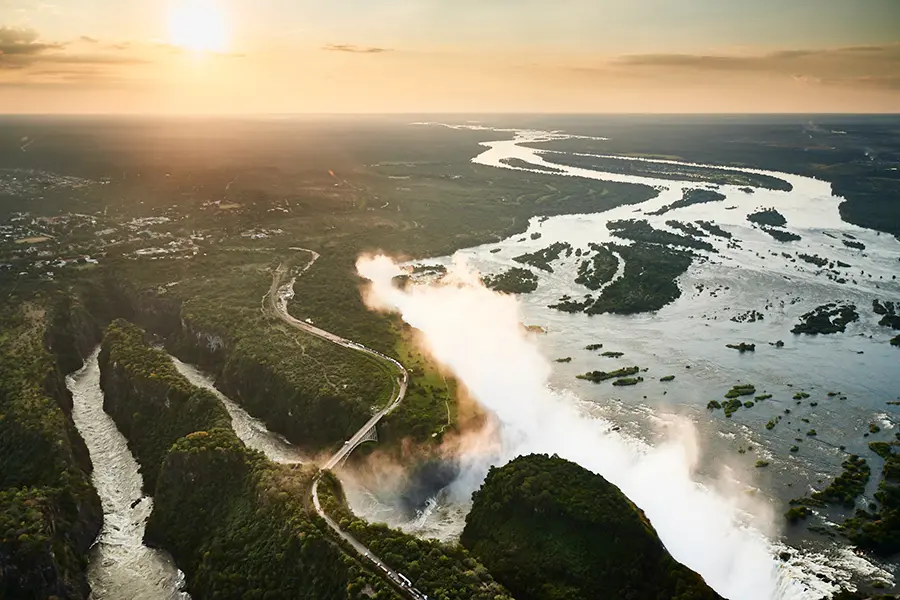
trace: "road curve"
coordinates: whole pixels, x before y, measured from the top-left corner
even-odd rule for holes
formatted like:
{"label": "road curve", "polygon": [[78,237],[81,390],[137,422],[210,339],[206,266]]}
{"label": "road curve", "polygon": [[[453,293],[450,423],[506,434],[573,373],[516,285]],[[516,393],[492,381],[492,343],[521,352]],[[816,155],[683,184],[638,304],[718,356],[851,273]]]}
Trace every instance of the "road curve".
{"label": "road curve", "polygon": [[[397,381],[399,385],[397,393],[391,402],[372,416],[325,464],[321,466],[321,470],[330,470],[341,463],[380,420],[398,407],[405,397],[409,378],[408,372],[400,362],[377,351],[314,326],[310,323],[299,320],[290,315],[287,309],[287,303],[293,296],[293,286],[296,276],[286,284],[281,283],[288,270],[283,262],[273,274],[272,285],[263,300],[263,306],[287,324],[315,336],[341,346],[367,354],[391,363],[398,368],[401,374]],[[393,570],[361,543],[348,533],[340,529],[339,525],[326,514],[319,501],[318,493],[319,477],[317,476],[312,485],[312,498],[316,512],[324,519],[328,526],[363,558],[371,563],[388,577],[407,595],[416,600],[428,600],[427,596],[405,582],[401,574]],[[311,259],[297,276],[306,272],[319,259],[319,254],[311,250],[302,248],[291,248],[311,253]]]}

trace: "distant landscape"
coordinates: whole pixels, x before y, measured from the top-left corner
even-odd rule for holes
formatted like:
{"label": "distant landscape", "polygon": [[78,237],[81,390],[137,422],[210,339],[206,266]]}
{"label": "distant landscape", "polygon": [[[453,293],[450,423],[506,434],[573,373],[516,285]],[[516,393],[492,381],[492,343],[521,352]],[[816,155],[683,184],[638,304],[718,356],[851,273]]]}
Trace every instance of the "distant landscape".
{"label": "distant landscape", "polygon": [[[597,590],[622,598],[731,598],[720,573],[707,573],[667,539],[670,528],[630,493],[620,469],[542,448],[513,457],[472,445],[503,446],[505,413],[442,355],[429,330],[413,325],[416,291],[486,288],[516,304],[522,342],[541,356],[545,388],[606,434],[643,448],[661,443],[660,423],[676,413],[692,424],[703,452],[690,476],[716,490],[726,464],[735,489],[767,508],[765,566],[797,598],[867,598],[894,590],[900,539],[900,419],[900,170],[900,118],[888,116],[430,116],[426,125],[414,116],[296,119],[69,117],[0,116],[0,598],[87,598],[99,581],[114,499],[106,497],[96,435],[79,420],[83,384],[109,419],[107,435],[124,435],[138,489],[118,503],[117,515],[140,525],[139,542],[161,555],[151,578],[167,582],[166,598],[464,598],[546,600],[589,598]],[[372,311],[358,259],[379,253],[396,259],[404,273],[391,280],[407,305]],[[183,363],[209,379],[209,388],[198,385],[176,367]],[[495,355],[497,375],[517,367]],[[530,390],[510,384],[525,407]],[[453,280],[463,270],[475,280]]]}

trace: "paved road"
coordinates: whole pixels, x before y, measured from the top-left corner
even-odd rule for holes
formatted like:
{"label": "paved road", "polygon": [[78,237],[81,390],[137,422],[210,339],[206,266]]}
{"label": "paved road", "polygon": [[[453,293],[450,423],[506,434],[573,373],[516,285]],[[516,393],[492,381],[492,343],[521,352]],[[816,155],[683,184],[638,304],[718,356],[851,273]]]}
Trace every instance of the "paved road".
{"label": "paved road", "polygon": [[[268,309],[286,323],[296,328],[341,346],[367,354],[391,363],[402,373],[397,381],[397,394],[388,405],[376,413],[322,466],[322,470],[332,469],[343,461],[378,422],[398,407],[406,395],[409,377],[408,372],[400,362],[377,351],[319,328],[309,323],[296,319],[288,313],[287,302],[293,295],[293,283],[295,278],[286,284],[281,284],[288,270],[282,263],[273,275],[272,285],[263,300],[264,308],[268,302]],[[389,567],[361,543],[348,533],[342,530],[324,511],[320,504],[318,493],[319,477],[313,482],[312,491],[313,503],[316,511],[326,522],[330,528],[353,548],[364,559],[372,563],[396,584],[410,597],[416,600],[427,600],[427,596],[406,583],[402,575]],[[307,249],[294,248],[310,252],[312,257],[306,266],[300,271],[299,276],[306,272],[319,257],[318,253]]]}

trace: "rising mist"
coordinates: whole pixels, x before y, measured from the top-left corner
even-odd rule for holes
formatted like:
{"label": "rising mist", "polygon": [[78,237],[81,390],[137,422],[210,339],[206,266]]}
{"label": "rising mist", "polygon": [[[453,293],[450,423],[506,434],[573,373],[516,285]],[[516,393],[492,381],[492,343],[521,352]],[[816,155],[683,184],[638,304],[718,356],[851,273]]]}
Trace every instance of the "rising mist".
{"label": "rising mist", "polygon": [[440,284],[394,287],[392,279],[405,272],[387,256],[363,257],[356,263],[360,275],[371,282],[364,296],[372,309],[397,311],[407,323],[421,331],[424,348],[457,377],[470,393],[499,423],[501,444],[491,452],[473,452],[460,456],[461,474],[450,490],[461,499],[479,487],[490,465],[501,465],[518,455],[534,453],[558,454],[604,476],[618,487],[647,514],[669,551],[678,560],[702,575],[717,592],[733,600],[786,599],[806,597],[802,585],[790,581],[763,530],[771,530],[771,514],[762,503],[748,503],[747,496],[725,481],[698,481],[695,470],[701,448],[691,421],[672,416],[666,440],[655,448],[613,431],[609,422],[585,416],[578,408],[578,399],[549,388],[550,363],[523,331],[516,297],[491,292],[464,264],[456,264]]}

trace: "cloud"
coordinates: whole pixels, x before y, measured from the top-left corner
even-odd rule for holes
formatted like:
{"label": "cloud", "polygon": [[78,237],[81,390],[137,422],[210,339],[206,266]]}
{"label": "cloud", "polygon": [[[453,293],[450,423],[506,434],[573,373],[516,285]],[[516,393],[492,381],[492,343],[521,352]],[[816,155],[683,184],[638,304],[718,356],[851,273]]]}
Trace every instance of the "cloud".
{"label": "cloud", "polygon": [[37,55],[49,50],[58,50],[63,48],[64,44],[57,44],[43,43],[38,41],[39,37],[35,30],[26,28],[18,28],[0,27],[0,67],[9,57],[32,56]]}
{"label": "cloud", "polygon": [[328,44],[322,47],[323,50],[349,53],[370,54],[377,54],[391,51],[391,49],[376,47],[362,47],[351,44]]}
{"label": "cloud", "polygon": [[651,71],[668,74],[687,73],[718,75],[732,73],[753,73],[786,77],[807,83],[818,83],[828,85],[863,85],[870,88],[898,89],[898,78],[896,73],[900,72],[900,44],[877,45],[814,49],[793,49],[754,55],[701,54],[647,54],[622,56],[612,60],[610,66],[640,72]]}
{"label": "cloud", "polygon": [[[124,55],[118,52],[94,52],[90,53],[68,52],[70,45],[65,43],[42,41],[37,31],[27,28],[0,27],[0,70],[32,71],[39,70],[48,65],[79,65],[83,66],[126,65],[140,64],[147,61],[131,56]],[[82,43],[98,44],[99,40],[86,36],[81,36],[77,40]]]}

